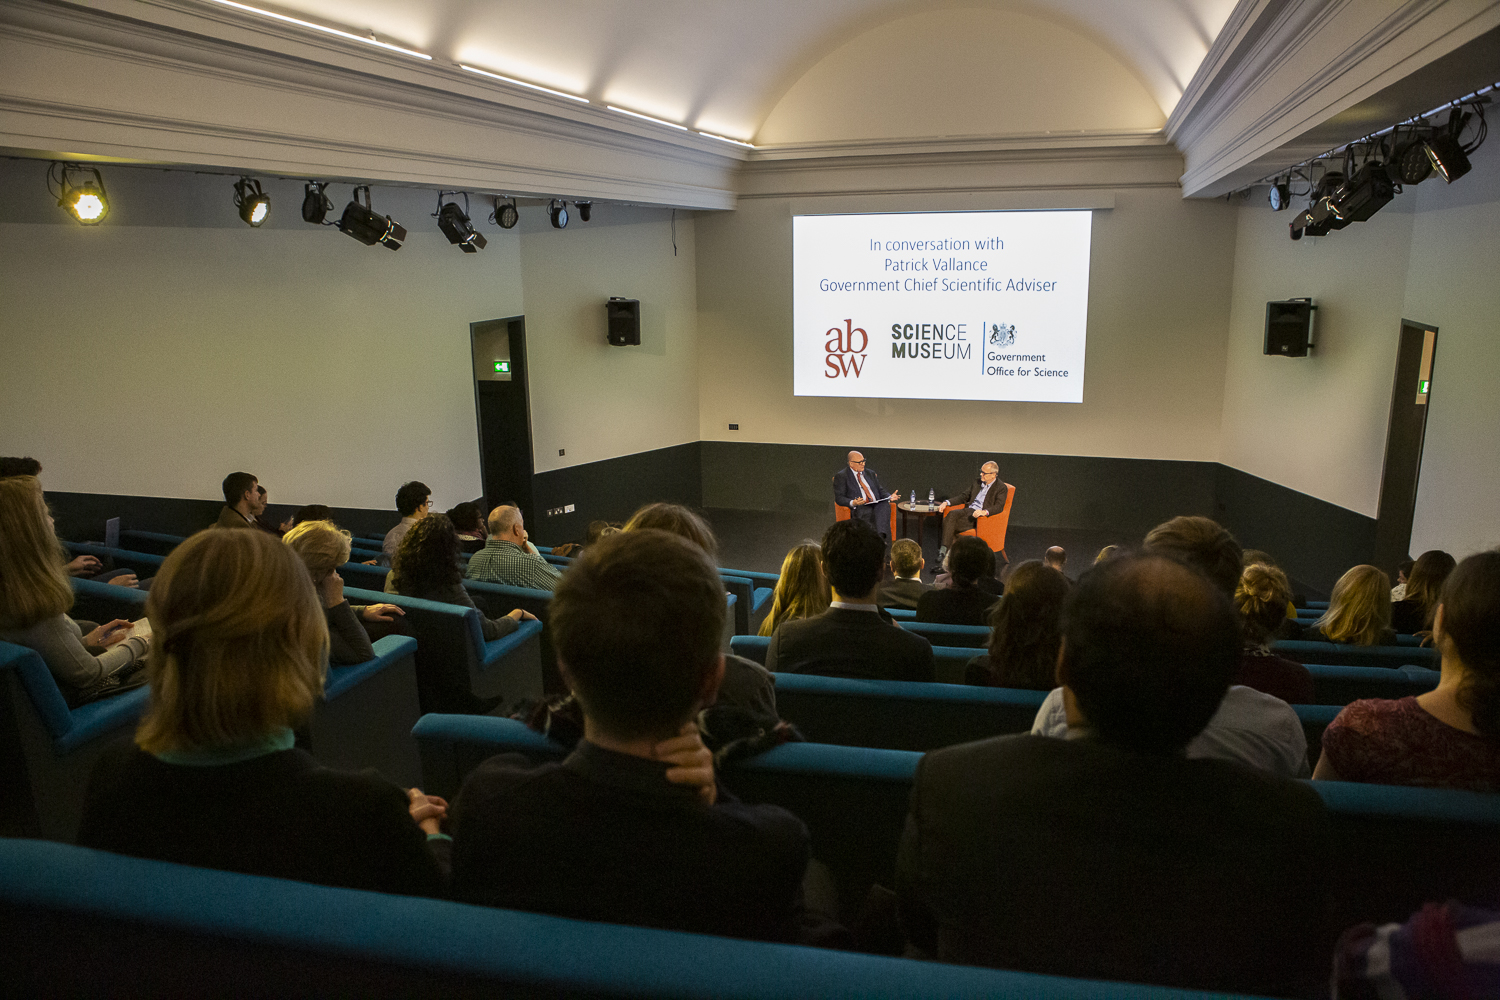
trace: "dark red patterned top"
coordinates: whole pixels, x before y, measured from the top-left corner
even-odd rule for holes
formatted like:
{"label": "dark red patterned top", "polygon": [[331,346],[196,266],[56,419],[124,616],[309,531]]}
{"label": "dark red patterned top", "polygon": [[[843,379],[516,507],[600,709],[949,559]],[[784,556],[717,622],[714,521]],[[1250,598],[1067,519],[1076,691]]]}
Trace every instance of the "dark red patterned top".
{"label": "dark red patterned top", "polygon": [[1343,709],[1322,735],[1322,749],[1340,780],[1429,787],[1448,787],[1490,792],[1500,791],[1500,741],[1462,731],[1443,723],[1421,707],[1414,696],[1394,700],[1357,700]]}

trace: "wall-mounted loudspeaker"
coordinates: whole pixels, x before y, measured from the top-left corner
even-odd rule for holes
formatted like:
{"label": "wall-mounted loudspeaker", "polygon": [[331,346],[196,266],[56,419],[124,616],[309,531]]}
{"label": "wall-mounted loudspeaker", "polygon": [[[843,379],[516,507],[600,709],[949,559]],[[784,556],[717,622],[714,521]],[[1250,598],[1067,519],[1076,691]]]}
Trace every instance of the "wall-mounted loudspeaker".
{"label": "wall-mounted loudspeaker", "polygon": [[1310,298],[1267,302],[1263,354],[1291,357],[1306,357],[1313,347],[1314,321],[1317,307]]}
{"label": "wall-mounted loudspeaker", "polygon": [[615,297],[610,297],[607,303],[608,341],[612,346],[640,345],[640,305],[638,300]]}

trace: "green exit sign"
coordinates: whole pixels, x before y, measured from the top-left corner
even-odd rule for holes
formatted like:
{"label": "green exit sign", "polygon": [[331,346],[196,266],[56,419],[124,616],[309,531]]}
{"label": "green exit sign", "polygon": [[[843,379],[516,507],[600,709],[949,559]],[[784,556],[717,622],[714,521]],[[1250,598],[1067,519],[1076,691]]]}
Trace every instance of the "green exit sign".
{"label": "green exit sign", "polygon": [[1424,394],[1429,392],[1430,380],[1419,380],[1419,393]]}
{"label": "green exit sign", "polygon": [[494,369],[495,373],[499,373],[506,374],[510,373],[510,361],[494,361]]}

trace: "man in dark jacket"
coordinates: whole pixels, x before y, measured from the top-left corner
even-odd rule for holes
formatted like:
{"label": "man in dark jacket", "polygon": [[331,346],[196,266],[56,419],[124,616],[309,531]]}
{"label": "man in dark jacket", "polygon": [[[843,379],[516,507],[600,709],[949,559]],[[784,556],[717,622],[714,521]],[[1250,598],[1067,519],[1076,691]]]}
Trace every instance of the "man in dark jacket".
{"label": "man in dark jacket", "polygon": [[975,527],[976,519],[992,515],[1004,509],[1008,491],[1006,485],[999,478],[998,465],[993,460],[984,463],[975,482],[963,492],[950,497],[939,505],[939,512],[943,514],[942,542],[939,551],[939,560],[944,557],[957,535]]}

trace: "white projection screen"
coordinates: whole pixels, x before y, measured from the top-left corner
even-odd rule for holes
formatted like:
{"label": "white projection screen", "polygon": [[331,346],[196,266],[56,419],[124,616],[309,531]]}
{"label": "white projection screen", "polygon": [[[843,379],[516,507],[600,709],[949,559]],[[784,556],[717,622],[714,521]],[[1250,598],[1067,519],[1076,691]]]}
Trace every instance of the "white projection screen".
{"label": "white projection screen", "polygon": [[795,216],[793,220],[794,394],[800,396],[1083,402],[1092,211],[1070,210]]}

